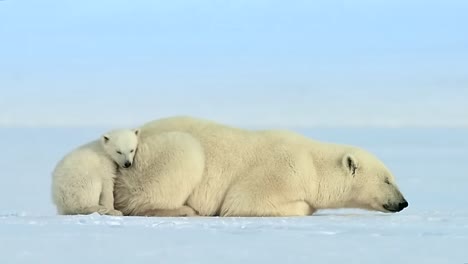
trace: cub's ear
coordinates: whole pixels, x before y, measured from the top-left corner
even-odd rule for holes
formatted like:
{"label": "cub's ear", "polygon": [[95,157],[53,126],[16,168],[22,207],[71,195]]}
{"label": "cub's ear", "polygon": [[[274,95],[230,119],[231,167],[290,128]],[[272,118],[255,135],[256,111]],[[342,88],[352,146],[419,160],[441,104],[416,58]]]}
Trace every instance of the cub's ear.
{"label": "cub's ear", "polygon": [[104,144],[108,143],[109,139],[110,139],[108,135],[103,135],[101,139],[102,139],[102,141]]}
{"label": "cub's ear", "polygon": [[135,129],[134,131],[135,135],[137,135],[138,136],[140,132],[140,129]]}
{"label": "cub's ear", "polygon": [[356,172],[356,170],[360,167],[356,158],[350,154],[345,154],[342,161],[343,165],[348,172],[353,176],[355,176]]}

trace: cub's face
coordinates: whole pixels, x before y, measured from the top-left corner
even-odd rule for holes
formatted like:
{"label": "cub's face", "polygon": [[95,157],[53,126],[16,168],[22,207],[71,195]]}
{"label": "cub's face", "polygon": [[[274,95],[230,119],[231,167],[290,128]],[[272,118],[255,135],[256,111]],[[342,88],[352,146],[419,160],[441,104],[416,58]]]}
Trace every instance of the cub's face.
{"label": "cub's face", "polygon": [[128,168],[133,165],[134,158],[138,145],[138,138],[139,130],[122,129],[109,132],[101,137],[101,143],[105,151],[118,166],[122,168]]}
{"label": "cub's face", "polygon": [[352,179],[351,198],[351,204],[356,207],[366,209],[393,213],[401,211],[409,205],[398,188],[394,178],[390,171],[385,166],[382,162],[371,154],[364,151],[359,151],[355,153],[345,155],[343,159],[343,165]]}

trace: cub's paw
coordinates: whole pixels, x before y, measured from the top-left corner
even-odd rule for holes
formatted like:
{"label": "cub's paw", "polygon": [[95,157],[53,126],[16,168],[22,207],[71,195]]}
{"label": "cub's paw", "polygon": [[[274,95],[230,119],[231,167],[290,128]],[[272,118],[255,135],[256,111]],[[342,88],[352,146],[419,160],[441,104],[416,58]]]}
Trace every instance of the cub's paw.
{"label": "cub's paw", "polygon": [[101,215],[106,215],[108,214],[110,210],[108,208],[104,207],[101,207],[101,206],[97,208],[96,212],[100,214]]}
{"label": "cub's paw", "polygon": [[109,210],[107,213],[107,215],[114,216],[123,216],[123,213],[121,211],[113,209]]}

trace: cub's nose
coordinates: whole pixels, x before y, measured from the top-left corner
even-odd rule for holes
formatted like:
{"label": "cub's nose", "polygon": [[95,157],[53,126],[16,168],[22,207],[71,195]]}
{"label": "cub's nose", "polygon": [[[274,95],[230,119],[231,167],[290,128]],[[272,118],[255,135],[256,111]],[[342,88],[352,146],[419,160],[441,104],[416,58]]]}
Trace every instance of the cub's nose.
{"label": "cub's nose", "polygon": [[124,163],[124,168],[128,168],[133,164],[131,162],[127,161]]}
{"label": "cub's nose", "polygon": [[403,210],[404,208],[408,207],[409,204],[408,203],[405,199],[404,202],[399,203],[399,211]]}

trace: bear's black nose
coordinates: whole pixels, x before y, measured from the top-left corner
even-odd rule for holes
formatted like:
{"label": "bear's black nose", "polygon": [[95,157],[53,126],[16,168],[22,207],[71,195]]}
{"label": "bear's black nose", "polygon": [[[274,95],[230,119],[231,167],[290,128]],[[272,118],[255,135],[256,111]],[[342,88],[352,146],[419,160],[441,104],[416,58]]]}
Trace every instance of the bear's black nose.
{"label": "bear's black nose", "polygon": [[408,203],[405,199],[404,202],[400,203],[399,204],[399,211],[403,210],[404,208],[408,207],[409,204]]}
{"label": "bear's black nose", "polygon": [[124,164],[124,168],[129,168],[132,164],[128,161],[127,160]]}

